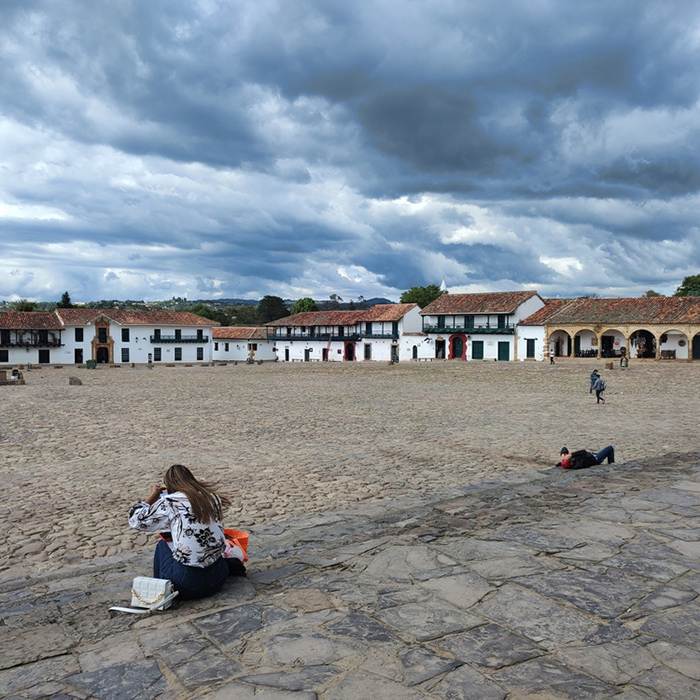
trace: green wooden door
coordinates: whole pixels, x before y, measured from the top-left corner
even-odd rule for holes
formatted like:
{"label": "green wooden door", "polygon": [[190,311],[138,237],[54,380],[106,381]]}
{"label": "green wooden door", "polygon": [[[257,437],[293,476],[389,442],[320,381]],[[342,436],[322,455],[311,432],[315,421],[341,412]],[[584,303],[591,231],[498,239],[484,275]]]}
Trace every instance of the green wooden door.
{"label": "green wooden door", "polygon": [[498,341],[498,361],[510,361],[510,343],[506,341]]}
{"label": "green wooden door", "polygon": [[477,340],[472,342],[472,359],[483,359],[484,355],[484,346],[483,341]]}

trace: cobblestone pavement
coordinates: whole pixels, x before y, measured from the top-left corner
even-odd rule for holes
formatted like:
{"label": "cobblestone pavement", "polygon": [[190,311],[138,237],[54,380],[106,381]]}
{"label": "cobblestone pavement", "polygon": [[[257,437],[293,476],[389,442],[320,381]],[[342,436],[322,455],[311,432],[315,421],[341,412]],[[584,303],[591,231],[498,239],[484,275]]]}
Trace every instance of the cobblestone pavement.
{"label": "cobblestone pavement", "polygon": [[251,528],[249,576],[230,580],[221,593],[205,601],[189,602],[146,618],[107,612],[108,605],[125,603],[133,575],[150,573],[146,552],[128,552],[0,582],[2,645],[0,687],[9,698],[177,698],[299,700],[570,698],[687,699],[700,697],[700,453],[685,453],[570,472],[552,468],[380,502],[367,502],[332,512],[311,514]]}
{"label": "cobblestone pavement", "polygon": [[[0,511],[0,580],[29,572],[43,573],[109,556],[138,552],[148,545],[147,536],[126,527],[126,513],[176,461],[191,467],[200,478],[219,481],[235,496],[225,521],[241,529],[415,493],[457,487],[514,473],[534,472],[555,461],[561,447],[598,449],[613,443],[620,462],[697,449],[697,415],[694,410],[700,390],[700,363],[632,362],[628,370],[605,370],[604,365],[578,360],[551,365],[540,363],[409,363],[391,366],[379,363],[292,363],[167,368],[35,369],[26,373],[26,386],[0,388],[0,481],[4,486]],[[597,365],[608,382],[606,405],[598,405],[589,391],[589,372]],[[84,383],[79,386],[68,385],[73,373]]]}

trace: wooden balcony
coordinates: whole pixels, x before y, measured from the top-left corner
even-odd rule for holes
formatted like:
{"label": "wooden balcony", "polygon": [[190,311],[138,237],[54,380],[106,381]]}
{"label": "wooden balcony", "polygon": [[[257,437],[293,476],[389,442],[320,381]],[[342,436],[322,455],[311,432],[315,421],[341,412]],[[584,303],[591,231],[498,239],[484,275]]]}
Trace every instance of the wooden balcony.
{"label": "wooden balcony", "polygon": [[164,335],[156,336],[152,335],[150,338],[150,342],[154,344],[161,343],[190,343],[188,344],[197,343],[209,343],[209,336],[185,335],[178,336],[172,335]]}
{"label": "wooden balcony", "polygon": [[469,326],[463,327],[453,326],[449,327],[445,326],[426,326],[423,327],[423,332],[428,333],[453,334],[458,333],[467,335],[486,334],[498,334],[513,335],[515,331],[515,326],[511,325],[499,325]]}

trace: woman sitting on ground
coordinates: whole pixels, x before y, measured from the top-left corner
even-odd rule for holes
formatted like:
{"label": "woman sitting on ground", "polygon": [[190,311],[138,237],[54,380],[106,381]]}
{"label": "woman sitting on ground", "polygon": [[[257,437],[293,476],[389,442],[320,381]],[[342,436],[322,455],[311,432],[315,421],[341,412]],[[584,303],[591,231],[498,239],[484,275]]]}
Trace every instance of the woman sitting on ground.
{"label": "woman sitting on ground", "polygon": [[176,464],[167,469],[164,479],[164,486],[156,485],[147,499],[133,506],[129,515],[129,526],[141,531],[152,532],[163,530],[170,530],[172,543],[161,539],[157,545],[154,557],[154,577],[170,580],[178,591],[180,599],[191,599],[207,597],[219,591],[226,581],[229,571],[222,554],[225,548],[225,539],[222,522],[223,510],[231,504],[226,496],[215,492],[216,485],[197,480],[187,467]]}

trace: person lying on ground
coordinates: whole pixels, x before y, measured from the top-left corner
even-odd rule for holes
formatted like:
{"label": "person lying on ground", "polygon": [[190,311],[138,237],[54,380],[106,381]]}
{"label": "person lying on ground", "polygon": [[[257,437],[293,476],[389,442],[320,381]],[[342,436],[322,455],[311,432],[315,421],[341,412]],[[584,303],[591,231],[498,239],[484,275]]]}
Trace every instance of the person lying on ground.
{"label": "person lying on ground", "polygon": [[613,446],[608,446],[597,452],[593,452],[585,450],[579,450],[572,453],[565,447],[560,451],[561,459],[556,466],[560,466],[565,469],[581,469],[601,464],[606,458],[609,465],[615,462],[614,450]]}

